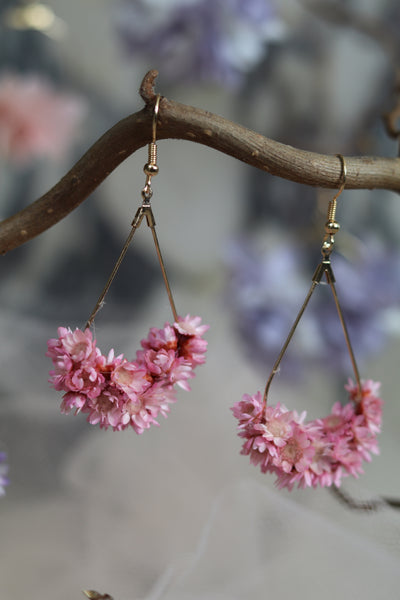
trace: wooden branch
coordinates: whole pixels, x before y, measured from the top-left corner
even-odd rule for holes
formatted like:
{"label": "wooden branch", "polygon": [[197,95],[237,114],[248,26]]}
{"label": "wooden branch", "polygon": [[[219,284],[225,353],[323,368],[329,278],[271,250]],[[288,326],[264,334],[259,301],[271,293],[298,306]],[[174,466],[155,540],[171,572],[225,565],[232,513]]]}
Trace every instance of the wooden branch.
{"label": "wooden branch", "polygon": [[[89,196],[110,173],[131,154],[151,141],[153,110],[156,98],[154,82],[158,72],[150,71],[143,80],[140,92],[146,106],[140,111],[122,120],[105,133],[52,189],[26,208],[0,223],[0,253],[4,254],[30,240],[61,220]],[[341,163],[338,157],[318,154],[297,149],[267,138],[212,113],[161,98],[157,126],[157,139],[183,139],[206,145],[271,174],[303,184],[328,188],[338,188],[341,181]],[[346,157],[347,172],[346,189],[368,189],[379,188],[400,192],[400,158]]]}

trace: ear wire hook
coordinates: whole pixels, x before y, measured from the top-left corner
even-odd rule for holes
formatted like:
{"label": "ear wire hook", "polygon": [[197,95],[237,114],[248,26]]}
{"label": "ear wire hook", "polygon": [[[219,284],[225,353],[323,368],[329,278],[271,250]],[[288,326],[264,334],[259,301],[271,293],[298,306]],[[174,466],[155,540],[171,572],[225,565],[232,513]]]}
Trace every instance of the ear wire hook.
{"label": "ear wire hook", "polygon": [[340,159],[342,168],[341,177],[341,183],[338,191],[332,199],[330,200],[328,205],[327,220],[325,224],[325,234],[321,251],[325,260],[328,259],[333,249],[334,239],[335,234],[339,231],[340,227],[339,223],[336,220],[337,200],[344,190],[346,185],[347,169],[346,163],[342,154],[335,155]]}
{"label": "ear wire hook", "polygon": [[110,287],[125,256],[129,246],[136,231],[140,225],[144,217],[146,217],[147,224],[151,230],[156,251],[170,305],[175,321],[178,321],[178,316],[167,275],[155,227],[155,220],[150,201],[153,194],[151,186],[151,181],[152,177],[158,174],[159,170],[157,163],[157,148],[156,139],[157,125],[161,95],[157,94],[152,121],[152,140],[149,144],[148,149],[148,160],[143,169],[146,175],[146,183],[141,193],[143,201],[141,206],[138,208],[131,225],[131,230],[128,236],[120,254],[115,264],[111,274],[85,326],[85,329],[91,326],[98,312],[103,307],[104,299]]}
{"label": "ear wire hook", "polygon": [[340,154],[335,155],[340,159],[342,168],[342,181],[339,190],[329,202],[328,209],[327,220],[325,224],[325,234],[321,251],[323,259],[317,267],[312,279],[312,283],[308,293],[298,314],[269,376],[264,393],[264,403],[266,403],[269,390],[272,380],[275,375],[279,370],[279,366],[301,318],[307,306],[316,287],[321,281],[324,274],[330,286],[344,335],[358,389],[358,393],[361,398],[361,382],[359,372],[350,340],[348,332],[335,287],[335,279],[330,261],[330,257],[333,247],[335,234],[339,231],[340,225],[336,220],[337,199],[345,188],[346,183],[347,169],[344,157]]}
{"label": "ear wire hook", "polygon": [[146,175],[146,182],[142,192],[142,197],[144,202],[148,202],[152,196],[151,181],[152,177],[158,174],[159,170],[157,163],[157,146],[156,141],[157,125],[161,95],[157,94],[156,100],[153,113],[152,126],[152,140],[148,146],[148,160],[143,169]]}
{"label": "ear wire hook", "polygon": [[152,132],[152,143],[156,144],[156,134],[158,118],[159,108],[161,97],[159,93],[156,98],[156,100],[153,113]]}

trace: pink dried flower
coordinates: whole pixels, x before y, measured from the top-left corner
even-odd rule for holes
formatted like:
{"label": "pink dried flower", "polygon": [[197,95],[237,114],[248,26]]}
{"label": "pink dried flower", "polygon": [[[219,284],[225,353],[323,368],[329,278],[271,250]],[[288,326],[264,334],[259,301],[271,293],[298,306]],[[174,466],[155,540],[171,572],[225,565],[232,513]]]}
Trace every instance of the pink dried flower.
{"label": "pink dried flower", "polygon": [[190,337],[200,338],[208,329],[208,325],[201,325],[201,317],[191,317],[190,315],[186,315],[186,317],[180,319],[175,325],[175,329],[181,334]]}
{"label": "pink dried flower", "polygon": [[142,393],[149,387],[150,383],[147,377],[147,371],[143,368],[139,367],[137,363],[124,360],[121,364],[117,365],[110,374],[110,380],[121,392],[125,392],[128,397],[136,398],[138,394]]}
{"label": "pink dried flower", "polygon": [[147,338],[141,342],[143,350],[137,351],[136,361],[129,361],[121,355],[115,357],[113,349],[105,357],[99,349],[89,330],[82,331],[78,329],[74,331],[63,327],[58,328],[58,338],[49,340],[47,355],[52,359],[55,369],[51,371],[49,381],[55,389],[66,392],[63,397],[60,410],[66,414],[74,410],[75,414],[81,412],[87,414],[87,421],[104,429],[112,427],[114,431],[121,431],[131,426],[137,433],[141,433],[153,424],[158,425],[156,418],[160,415],[167,416],[170,404],[175,402],[175,384],[189,391],[188,380],[194,377],[194,367],[204,362],[207,342],[200,337],[209,327],[200,324],[200,318],[188,316],[183,319],[179,318],[173,325],[166,323],[163,329],[152,328]]}
{"label": "pink dried flower", "polygon": [[248,394],[244,394],[242,400],[234,404],[232,410],[234,415],[239,421],[239,429],[245,428],[248,423],[260,423],[262,418],[265,406],[261,392],[257,392],[255,395],[251,396]]}
{"label": "pink dried flower", "polygon": [[166,323],[163,329],[153,328],[150,329],[147,339],[142,340],[141,344],[144,349],[152,349],[157,351],[161,349],[171,349],[176,350],[178,341],[176,329],[168,323]]}
{"label": "pink dried flower", "polygon": [[290,473],[296,471],[299,473],[303,473],[306,469],[310,467],[315,453],[312,443],[307,434],[298,427],[294,427],[293,436],[286,440],[273,462],[274,466],[280,468],[286,473]]}
{"label": "pink dried flower", "polygon": [[262,472],[270,472],[277,476],[276,484],[280,488],[287,487],[290,491],[296,484],[300,487],[308,487],[340,485],[343,476],[352,475],[356,477],[362,472],[362,461],[371,461],[371,455],[379,452],[376,434],[380,431],[383,401],[377,396],[380,384],[370,380],[361,382],[361,393],[350,379],[345,387],[349,394],[350,401],[344,406],[337,402],[333,407],[331,414],[324,418],[305,423],[306,412],[299,415],[294,411],[289,411],[283,405],[267,406],[258,391],[254,396],[244,395],[242,401],[236,403],[232,409],[234,415],[239,422],[238,427],[239,436],[245,438],[241,453],[250,456],[251,464],[259,465]]}
{"label": "pink dried flower", "polygon": [[61,412],[64,414],[70,414],[71,410],[75,409],[75,414],[78,414],[86,404],[86,396],[82,394],[79,394],[75,392],[69,392],[64,394],[61,405]]}
{"label": "pink dried flower", "polygon": [[276,407],[266,406],[265,411],[265,423],[262,430],[262,437],[267,441],[278,447],[282,447],[287,444],[293,433],[293,413],[290,413],[282,404],[282,406],[278,403]]}
{"label": "pink dried flower", "polygon": [[47,81],[35,75],[24,76],[13,74],[4,74],[0,79],[0,153],[19,163],[24,163],[36,157],[61,158],[67,150],[73,138],[77,134],[79,124],[86,111],[86,105],[84,101],[76,96],[55,91]]}

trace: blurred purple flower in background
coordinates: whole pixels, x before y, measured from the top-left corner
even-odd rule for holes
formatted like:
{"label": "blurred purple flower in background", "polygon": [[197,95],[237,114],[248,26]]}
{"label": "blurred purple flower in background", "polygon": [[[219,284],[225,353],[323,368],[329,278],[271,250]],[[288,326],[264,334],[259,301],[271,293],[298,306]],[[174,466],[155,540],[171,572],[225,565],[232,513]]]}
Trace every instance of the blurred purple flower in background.
{"label": "blurred purple flower in background", "polygon": [[[314,269],[319,259],[316,255],[315,264],[311,263],[309,254],[286,238],[284,242],[274,243],[267,252],[261,253],[254,242],[247,240],[232,243],[228,250],[227,262],[230,275],[228,287],[228,303],[233,313],[236,327],[250,360],[268,374],[278,356],[310,286]],[[379,353],[388,341],[389,336],[400,332],[400,254],[370,240],[367,248],[374,248],[364,253],[361,259],[351,263],[336,251],[331,260],[336,279],[336,287],[354,351],[359,364]],[[309,305],[302,318],[282,364],[281,376],[287,379],[298,379],[307,364],[335,369],[348,375],[351,370],[351,365],[337,312],[329,286],[320,284],[315,291]]]}
{"label": "blurred purple flower in background", "polygon": [[281,39],[283,32],[283,26],[275,11],[273,0],[190,0],[121,0],[118,6],[116,16],[117,28],[127,54],[133,57],[144,57],[152,62],[151,66],[160,70],[164,78],[172,83],[187,81],[212,81],[231,88],[238,87],[246,74],[260,62],[266,53],[268,43]]}
{"label": "blurred purple flower in background", "polygon": [[7,475],[8,473],[8,466],[6,462],[6,455],[4,452],[0,452],[0,496],[3,496],[5,493],[5,486],[7,486],[9,482]]}

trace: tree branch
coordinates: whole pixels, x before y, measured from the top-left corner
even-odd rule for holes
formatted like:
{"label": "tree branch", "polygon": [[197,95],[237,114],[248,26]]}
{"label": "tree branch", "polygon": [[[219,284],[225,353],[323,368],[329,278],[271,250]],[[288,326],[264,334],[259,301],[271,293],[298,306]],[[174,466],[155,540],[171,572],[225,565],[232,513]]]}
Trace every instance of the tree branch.
{"label": "tree branch", "polygon": [[[140,92],[146,106],[140,111],[120,121],[103,135],[56,185],[40,198],[24,209],[0,223],[0,253],[4,254],[30,240],[61,220],[89,196],[112,171],[131,154],[151,141],[153,110],[156,97],[154,90],[154,81],[157,75],[157,71],[150,71],[143,80]],[[303,184],[328,188],[338,188],[341,181],[341,163],[338,157],[318,154],[294,148],[267,138],[212,113],[161,98],[157,126],[157,139],[179,139],[192,141],[208,146],[271,174]],[[347,174],[346,189],[367,189],[380,188],[400,192],[400,158],[346,157]]]}

